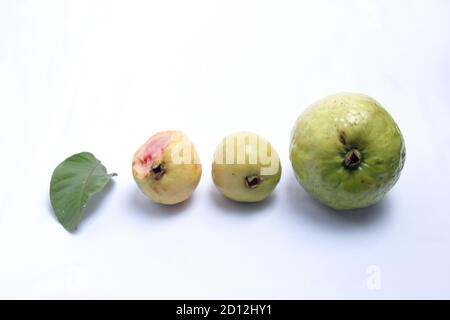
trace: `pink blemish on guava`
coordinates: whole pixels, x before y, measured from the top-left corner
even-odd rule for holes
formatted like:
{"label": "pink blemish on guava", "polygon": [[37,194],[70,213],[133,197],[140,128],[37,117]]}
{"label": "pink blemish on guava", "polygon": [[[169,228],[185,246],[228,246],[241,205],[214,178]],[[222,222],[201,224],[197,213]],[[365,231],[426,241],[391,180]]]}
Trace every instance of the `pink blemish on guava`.
{"label": "pink blemish on guava", "polygon": [[139,159],[140,165],[143,166],[147,167],[147,166],[151,165],[152,161],[152,156],[150,155],[146,155],[143,159]]}
{"label": "pink blemish on guava", "polygon": [[149,139],[146,144],[146,148],[144,150],[144,154],[140,161],[141,165],[146,168],[150,167],[155,160],[162,160],[164,151],[171,139],[171,135],[166,134],[157,135]]}

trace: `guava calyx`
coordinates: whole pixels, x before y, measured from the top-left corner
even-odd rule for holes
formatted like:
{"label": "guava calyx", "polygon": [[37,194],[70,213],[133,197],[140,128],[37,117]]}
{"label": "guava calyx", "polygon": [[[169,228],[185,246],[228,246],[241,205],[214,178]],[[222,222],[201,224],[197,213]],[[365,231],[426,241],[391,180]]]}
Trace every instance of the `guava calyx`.
{"label": "guava calyx", "polygon": [[262,177],[254,175],[255,176],[249,176],[245,177],[245,183],[248,188],[253,189],[257,187],[261,184],[263,180]]}
{"label": "guava calyx", "polygon": [[354,148],[351,148],[346,154],[344,158],[343,164],[346,169],[353,170],[357,169],[360,165],[362,161],[362,155],[358,149]]}
{"label": "guava calyx", "polygon": [[160,162],[156,162],[152,165],[151,170],[151,174],[153,178],[153,179],[157,181],[161,179],[164,174],[166,173],[164,163]]}

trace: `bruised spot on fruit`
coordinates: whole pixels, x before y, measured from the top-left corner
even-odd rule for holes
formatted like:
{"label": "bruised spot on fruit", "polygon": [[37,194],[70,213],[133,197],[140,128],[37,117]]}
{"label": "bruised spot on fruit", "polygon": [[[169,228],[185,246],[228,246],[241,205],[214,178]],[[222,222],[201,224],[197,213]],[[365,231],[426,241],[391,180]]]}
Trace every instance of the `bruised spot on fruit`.
{"label": "bruised spot on fruit", "polygon": [[262,183],[262,178],[259,176],[247,176],[245,179],[246,186],[251,189],[253,189],[255,188]]}
{"label": "bruised spot on fruit", "polygon": [[343,163],[345,168],[352,170],[358,168],[361,162],[362,158],[361,153],[356,149],[352,149],[345,155],[344,160],[344,162]]}
{"label": "bruised spot on fruit", "polygon": [[165,132],[167,133],[160,133],[153,136],[142,146],[137,150],[133,158],[133,169],[136,175],[143,179],[149,173],[156,162],[160,162],[167,147],[173,137],[173,134]]}
{"label": "bruised spot on fruit", "polygon": [[165,169],[163,164],[161,163],[157,163],[152,166],[151,171],[152,177],[156,180],[160,180],[165,173]]}
{"label": "bruised spot on fruit", "polygon": [[139,159],[140,163],[143,166],[145,166],[149,165],[152,161],[152,156],[153,155],[150,154],[146,155],[143,159]]}

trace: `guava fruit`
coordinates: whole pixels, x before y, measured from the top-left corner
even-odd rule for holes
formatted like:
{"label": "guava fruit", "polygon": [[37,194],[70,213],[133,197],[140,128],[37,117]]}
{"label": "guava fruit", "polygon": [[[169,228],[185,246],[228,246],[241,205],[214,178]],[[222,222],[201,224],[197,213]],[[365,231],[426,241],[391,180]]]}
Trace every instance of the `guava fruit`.
{"label": "guava fruit", "polygon": [[343,93],[326,97],[315,103],[304,111],[297,120],[292,132],[290,148],[290,159],[298,181],[306,191],[325,205],[338,210],[344,210],[367,207],[381,200],[397,181],[405,162],[405,145],[401,131],[391,116],[377,101],[366,95],[350,93]]}
{"label": "guava fruit", "polygon": [[201,176],[202,170],[198,155],[193,144],[185,134],[179,131],[165,131],[154,135],[136,151],[132,163],[132,170],[133,176],[141,191],[152,200],[157,203],[170,205],[179,203],[189,198],[199,183]]}
{"label": "guava fruit", "polygon": [[214,184],[225,197],[238,202],[256,202],[261,201],[268,197],[275,188],[279,181],[281,176],[281,166],[278,154],[268,141],[260,136],[250,132],[238,132],[224,138],[219,145],[214,155],[212,166],[212,176]]}

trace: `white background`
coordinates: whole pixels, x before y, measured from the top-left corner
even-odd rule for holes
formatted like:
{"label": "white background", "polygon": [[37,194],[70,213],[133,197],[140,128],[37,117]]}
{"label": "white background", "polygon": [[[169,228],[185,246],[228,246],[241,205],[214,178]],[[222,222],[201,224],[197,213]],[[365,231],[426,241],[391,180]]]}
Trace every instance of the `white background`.
{"label": "white background", "polygon": [[[450,220],[448,180],[450,176],[450,92],[450,1],[257,1],[0,1],[0,298],[386,298],[450,298]],[[387,108],[403,131],[407,148],[407,162],[399,182],[381,203],[366,210],[340,213],[327,209],[309,197],[296,182],[288,158],[290,132],[297,116],[309,105],[323,96],[340,91],[362,92],[373,96]],[[192,199],[178,206],[164,207],[153,204],[138,191],[131,174],[131,159],[135,150],[156,131],[176,128],[187,133],[195,143],[203,163],[203,178]],[[235,204],[223,198],[215,189],[209,176],[212,153],[222,137],[236,130],[250,130],[265,136],[280,153],[284,170],[281,181],[272,197],[263,203],[251,205]],[[48,190],[52,170],[69,155],[82,151],[92,151],[110,171],[119,173],[105,193],[90,203],[87,215],[75,233],[69,233],[56,221],[49,203]],[[374,275],[380,287],[371,285]]]}

